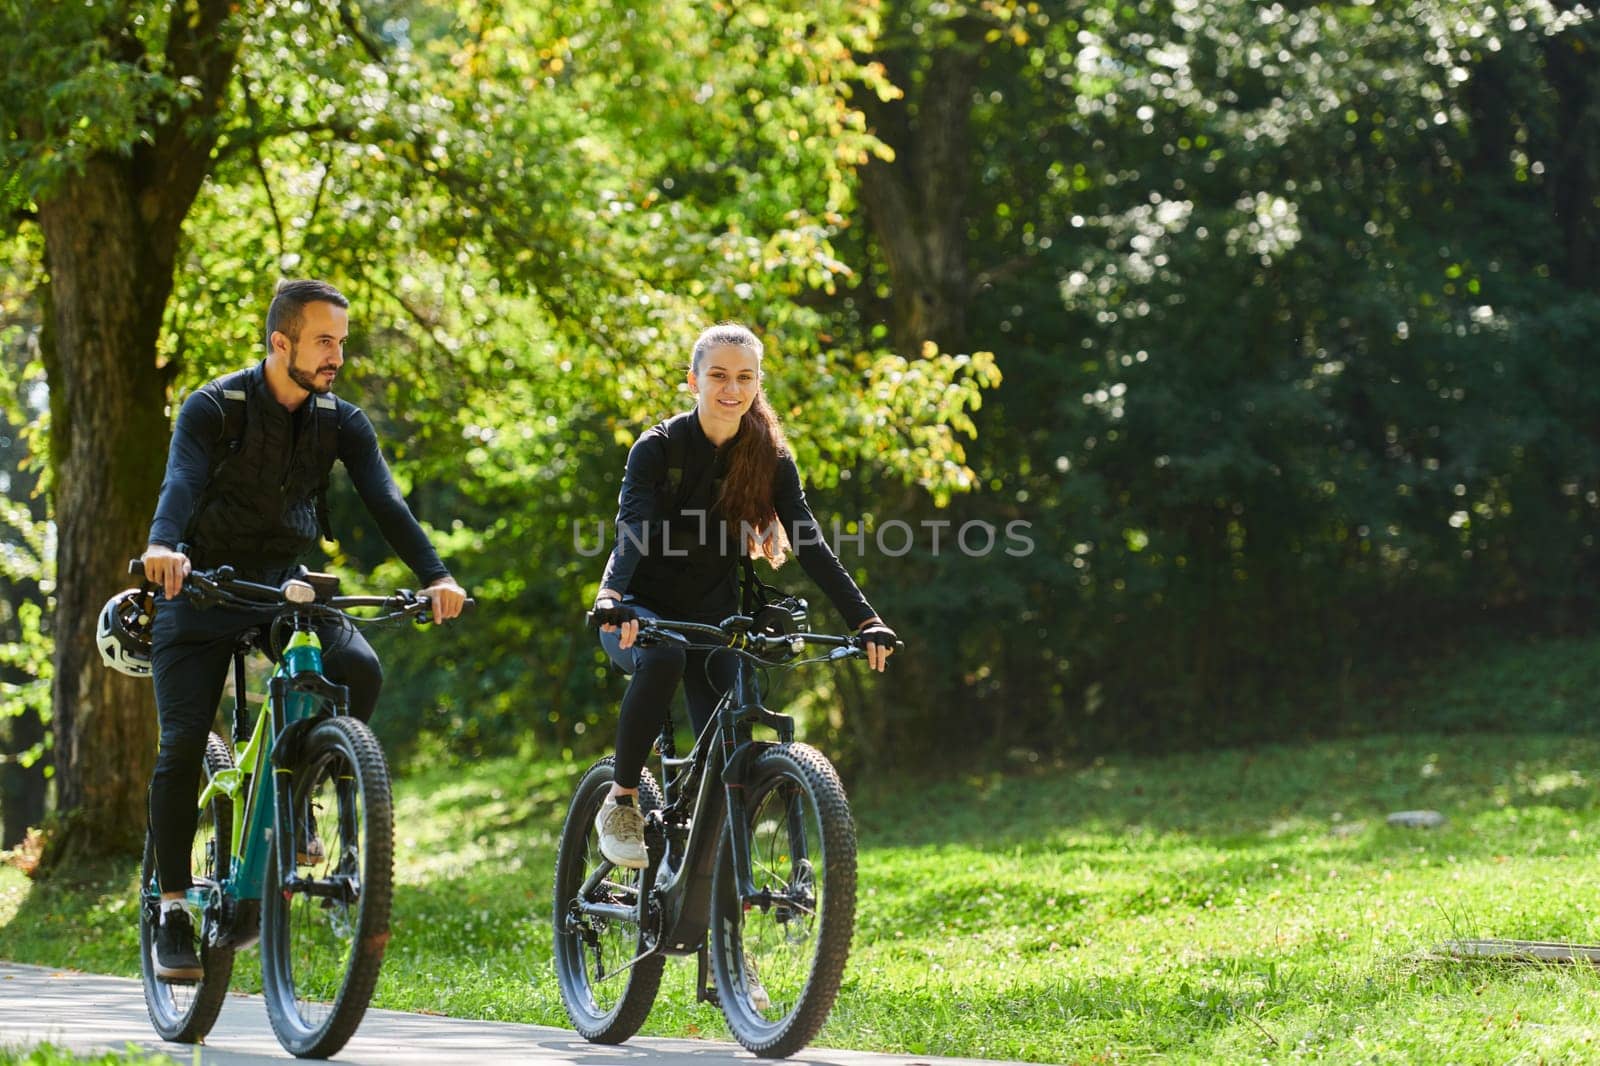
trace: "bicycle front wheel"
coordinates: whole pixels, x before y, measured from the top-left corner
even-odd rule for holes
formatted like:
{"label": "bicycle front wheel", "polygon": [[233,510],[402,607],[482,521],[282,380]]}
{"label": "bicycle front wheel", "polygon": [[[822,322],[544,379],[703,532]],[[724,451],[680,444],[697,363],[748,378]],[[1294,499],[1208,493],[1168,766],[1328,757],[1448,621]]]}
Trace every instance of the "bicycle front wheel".
{"label": "bicycle front wheel", "polygon": [[[619,1044],[633,1035],[647,1018],[660,984],[665,959],[658,953],[639,958],[646,947],[644,932],[636,920],[621,913],[637,911],[642,871],[614,866],[601,855],[594,820],[613,783],[611,756],[591,766],[577,786],[563,829],[556,862],[554,902],[554,961],[563,1005],[576,1030],[591,1043]],[[639,807],[644,813],[661,807],[661,793],[647,770],[640,780]],[[609,916],[585,909],[585,904],[616,908]]]}
{"label": "bicycle front wheel", "polygon": [[[724,828],[711,902],[711,961],[721,1008],[735,1038],[750,1051],[764,1057],[787,1057],[804,1047],[819,1032],[835,1002],[853,937],[856,887],[856,838],[847,798],[834,768],[821,753],[807,745],[792,743],[772,746],[753,759],[745,784],[746,805],[744,824]],[[755,899],[741,898],[733,861],[731,832],[746,834]]]}
{"label": "bicycle front wheel", "polygon": [[[157,1033],[165,1040],[182,1043],[199,1043],[213,1026],[228,991],[234,956],[233,948],[208,946],[210,924],[217,917],[190,909],[191,924],[196,933],[196,950],[203,967],[203,977],[197,982],[169,982],[156,977],[152,956],[159,913],[160,896],[153,835],[147,833],[140,884],[139,922],[142,981],[148,1014]],[[229,871],[233,804],[221,794],[201,808],[189,860],[195,886],[212,890],[216,903],[221,904],[217,890]],[[222,738],[213,733],[208,736],[203,763],[207,780],[233,765],[233,758]]]}
{"label": "bicycle front wheel", "polygon": [[356,1030],[371,1000],[389,935],[393,869],[393,822],[389,775],[381,747],[367,726],[356,719],[334,716],[308,731],[290,778],[290,826],[278,829],[293,834],[300,881],[289,885],[291,871],[279,869],[278,848],[273,846],[266,866],[261,923],[263,989],[271,1025],[282,1047],[298,1057],[326,1058],[336,1053]]}

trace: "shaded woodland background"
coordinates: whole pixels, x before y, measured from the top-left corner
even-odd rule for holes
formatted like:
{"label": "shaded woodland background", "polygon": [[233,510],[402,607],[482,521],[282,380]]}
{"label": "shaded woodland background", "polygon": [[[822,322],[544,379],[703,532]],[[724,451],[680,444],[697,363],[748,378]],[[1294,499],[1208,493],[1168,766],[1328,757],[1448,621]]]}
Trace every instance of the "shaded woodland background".
{"label": "shaded woodland background", "polygon": [[[1328,3],[832,0],[814,4],[101,0],[71,5],[0,4],[0,481],[0,668],[7,845],[52,806],[62,849],[128,847],[139,838],[155,730],[149,687],[102,670],[91,642],[95,614],[145,540],[177,397],[204,380],[257,359],[264,307],[279,276],[327,277],[353,297],[351,356],[338,391],[372,413],[413,505],[484,609],[449,632],[387,636],[382,732],[395,759],[595,752],[610,741],[619,685],[578,620],[600,574],[595,528],[610,519],[627,444],[689,401],[679,385],[693,334],[720,317],[746,320],[770,340],[766,388],[788,426],[818,514],[864,536],[840,547],[873,601],[913,646],[884,681],[850,671],[788,679],[779,692],[811,719],[807,734],[860,773],[1234,742],[1406,724],[1344,720],[1343,696],[1475,643],[1591,624],[1600,502],[1600,30],[1591,5],[1549,0]],[[337,476],[330,564],[363,585],[410,584]],[[962,551],[956,530],[998,529],[993,551]],[[795,567],[775,577],[835,620]],[[1006,552],[1012,522],[1026,522],[1031,552]],[[885,534],[896,520],[918,531],[910,551]]]}

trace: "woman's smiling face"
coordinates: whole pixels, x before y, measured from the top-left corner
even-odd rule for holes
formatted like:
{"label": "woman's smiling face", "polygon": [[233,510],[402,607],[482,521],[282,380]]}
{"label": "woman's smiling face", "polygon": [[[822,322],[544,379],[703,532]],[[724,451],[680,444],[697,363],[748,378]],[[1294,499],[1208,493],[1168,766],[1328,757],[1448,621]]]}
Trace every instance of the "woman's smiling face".
{"label": "woman's smiling face", "polygon": [[697,370],[691,370],[687,381],[696,395],[700,418],[718,424],[730,424],[736,429],[739,421],[754,401],[760,389],[761,359],[752,350],[734,345],[720,345],[709,350],[701,359]]}

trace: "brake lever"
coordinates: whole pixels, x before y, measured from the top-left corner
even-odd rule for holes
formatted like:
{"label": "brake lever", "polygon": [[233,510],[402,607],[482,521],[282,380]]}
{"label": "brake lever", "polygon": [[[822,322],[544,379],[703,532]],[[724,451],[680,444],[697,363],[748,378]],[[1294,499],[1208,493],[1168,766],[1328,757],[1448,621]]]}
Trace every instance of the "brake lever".
{"label": "brake lever", "polygon": [[223,603],[223,597],[221,590],[198,583],[186,581],[185,588],[191,604],[196,610],[206,610]]}
{"label": "brake lever", "polygon": [[688,638],[671,630],[659,629],[652,627],[641,627],[636,639],[636,644],[644,646],[667,643],[686,648],[691,647],[692,643]]}

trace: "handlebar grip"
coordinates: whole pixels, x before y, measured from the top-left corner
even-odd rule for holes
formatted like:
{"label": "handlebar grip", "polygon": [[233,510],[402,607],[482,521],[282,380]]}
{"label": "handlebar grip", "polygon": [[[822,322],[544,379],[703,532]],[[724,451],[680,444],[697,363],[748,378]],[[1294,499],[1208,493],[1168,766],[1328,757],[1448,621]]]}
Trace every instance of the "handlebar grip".
{"label": "handlebar grip", "polygon": [[[434,621],[431,597],[421,593],[416,593],[411,601],[413,605],[419,604],[423,605],[419,613],[412,615],[418,623],[426,623]],[[468,596],[464,599],[461,611],[457,618],[463,618],[467,615],[475,612],[478,604],[476,598]]]}
{"label": "handlebar grip", "polygon": [[[463,618],[475,612],[477,606],[477,602],[473,597],[468,597],[464,599],[461,611],[457,618]],[[425,614],[431,618],[431,601],[429,607],[425,610]]]}
{"label": "handlebar grip", "polygon": [[[594,616],[596,611],[592,609],[585,612],[584,621],[585,628],[595,629],[604,623],[597,621]],[[647,619],[641,617],[637,617],[633,620],[641,623],[641,631]]]}
{"label": "handlebar grip", "polygon": [[[421,590],[411,594],[413,603],[424,603],[428,605],[428,609],[431,611],[432,599],[427,590]],[[474,597],[468,596],[463,601],[461,614],[464,615],[476,609],[478,603]]]}
{"label": "handlebar grip", "polygon": [[145,576],[143,560],[140,558],[134,558],[129,561],[128,566],[128,572],[130,575],[143,580]]}

